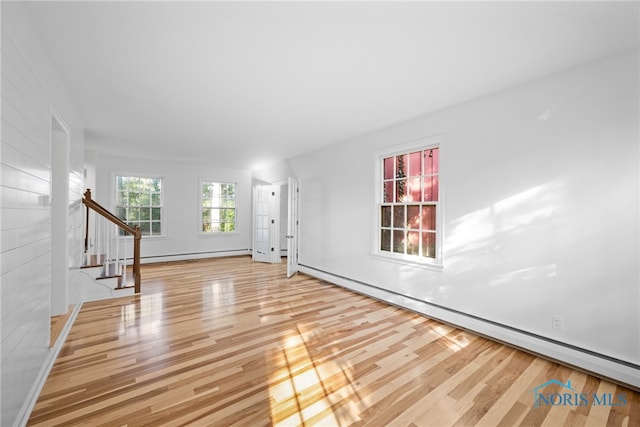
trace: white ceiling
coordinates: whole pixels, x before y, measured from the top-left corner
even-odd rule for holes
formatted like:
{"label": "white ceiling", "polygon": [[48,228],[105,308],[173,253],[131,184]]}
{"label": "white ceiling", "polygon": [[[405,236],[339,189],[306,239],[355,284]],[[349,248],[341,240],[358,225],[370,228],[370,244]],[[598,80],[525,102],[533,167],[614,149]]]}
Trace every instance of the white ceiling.
{"label": "white ceiling", "polygon": [[639,47],[639,2],[337,2],[61,2],[47,1],[25,3],[46,49],[85,124],[87,147],[135,157],[201,160],[218,167],[249,168],[281,160],[552,73],[625,50]]}

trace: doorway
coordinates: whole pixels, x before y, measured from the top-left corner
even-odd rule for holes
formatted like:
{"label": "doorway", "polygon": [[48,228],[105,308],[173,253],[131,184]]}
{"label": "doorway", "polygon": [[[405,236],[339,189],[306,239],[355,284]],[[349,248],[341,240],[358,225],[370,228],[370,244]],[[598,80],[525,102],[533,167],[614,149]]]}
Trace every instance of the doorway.
{"label": "doorway", "polygon": [[68,240],[69,230],[69,171],[70,167],[69,156],[69,129],[55,113],[51,115],[51,134],[50,138],[51,162],[50,206],[51,214],[50,283],[50,316],[57,316],[66,313],[68,309],[68,276],[69,244]]}
{"label": "doorway", "polygon": [[258,185],[254,187],[253,201],[254,199],[254,210],[253,245],[252,256],[253,260],[258,262],[275,263],[281,262],[280,247],[280,187],[276,185]]}

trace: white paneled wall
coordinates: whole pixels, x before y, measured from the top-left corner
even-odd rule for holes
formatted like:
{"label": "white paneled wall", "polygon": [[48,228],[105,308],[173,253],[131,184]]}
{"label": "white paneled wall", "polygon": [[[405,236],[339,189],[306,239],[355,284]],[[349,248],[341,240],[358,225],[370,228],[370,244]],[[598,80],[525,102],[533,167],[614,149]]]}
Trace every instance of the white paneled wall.
{"label": "white paneled wall", "polygon": [[65,93],[40,46],[38,37],[21,3],[13,2],[2,2],[2,80],[1,91],[2,113],[0,170],[0,229],[1,345],[2,367],[0,371],[1,397],[1,426],[17,425],[24,415],[24,409],[33,395],[34,388],[49,354],[50,324],[50,259],[52,246],[50,216],[51,118],[54,109],[71,130],[70,148],[69,195],[69,228],[66,233],[69,244],[69,303],[77,303],[77,269],[82,259],[82,239],[83,217],[82,209],[84,132]]}

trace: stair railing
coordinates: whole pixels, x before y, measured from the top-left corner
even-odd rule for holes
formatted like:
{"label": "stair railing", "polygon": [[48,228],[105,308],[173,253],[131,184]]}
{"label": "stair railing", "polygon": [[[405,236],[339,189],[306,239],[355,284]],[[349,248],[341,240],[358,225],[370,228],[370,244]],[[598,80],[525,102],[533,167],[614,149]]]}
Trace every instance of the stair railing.
{"label": "stair railing", "polygon": [[[141,231],[138,227],[131,227],[91,198],[91,192],[88,188],[84,194],[83,203],[86,207],[85,236],[85,264],[104,265],[104,275],[109,276],[121,276],[121,281],[117,287],[122,287],[126,282],[126,261],[127,237],[132,236],[134,241],[133,246],[133,267],[134,289],[135,293],[140,293],[141,284],[140,269],[140,253]],[[93,240],[90,236],[90,212],[94,212]],[[123,240],[122,256],[120,252],[120,240]],[[122,230],[124,234],[118,231]]]}

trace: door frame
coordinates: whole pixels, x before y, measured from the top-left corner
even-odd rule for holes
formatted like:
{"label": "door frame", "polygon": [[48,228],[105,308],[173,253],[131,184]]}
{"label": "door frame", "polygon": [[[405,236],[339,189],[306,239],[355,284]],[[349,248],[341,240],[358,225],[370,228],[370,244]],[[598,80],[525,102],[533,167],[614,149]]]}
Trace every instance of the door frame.
{"label": "door frame", "polygon": [[299,211],[299,186],[298,182],[295,178],[289,177],[288,180],[288,196],[287,229],[287,233],[286,237],[287,241],[287,277],[291,277],[298,272],[298,257],[299,253],[298,249]]}

